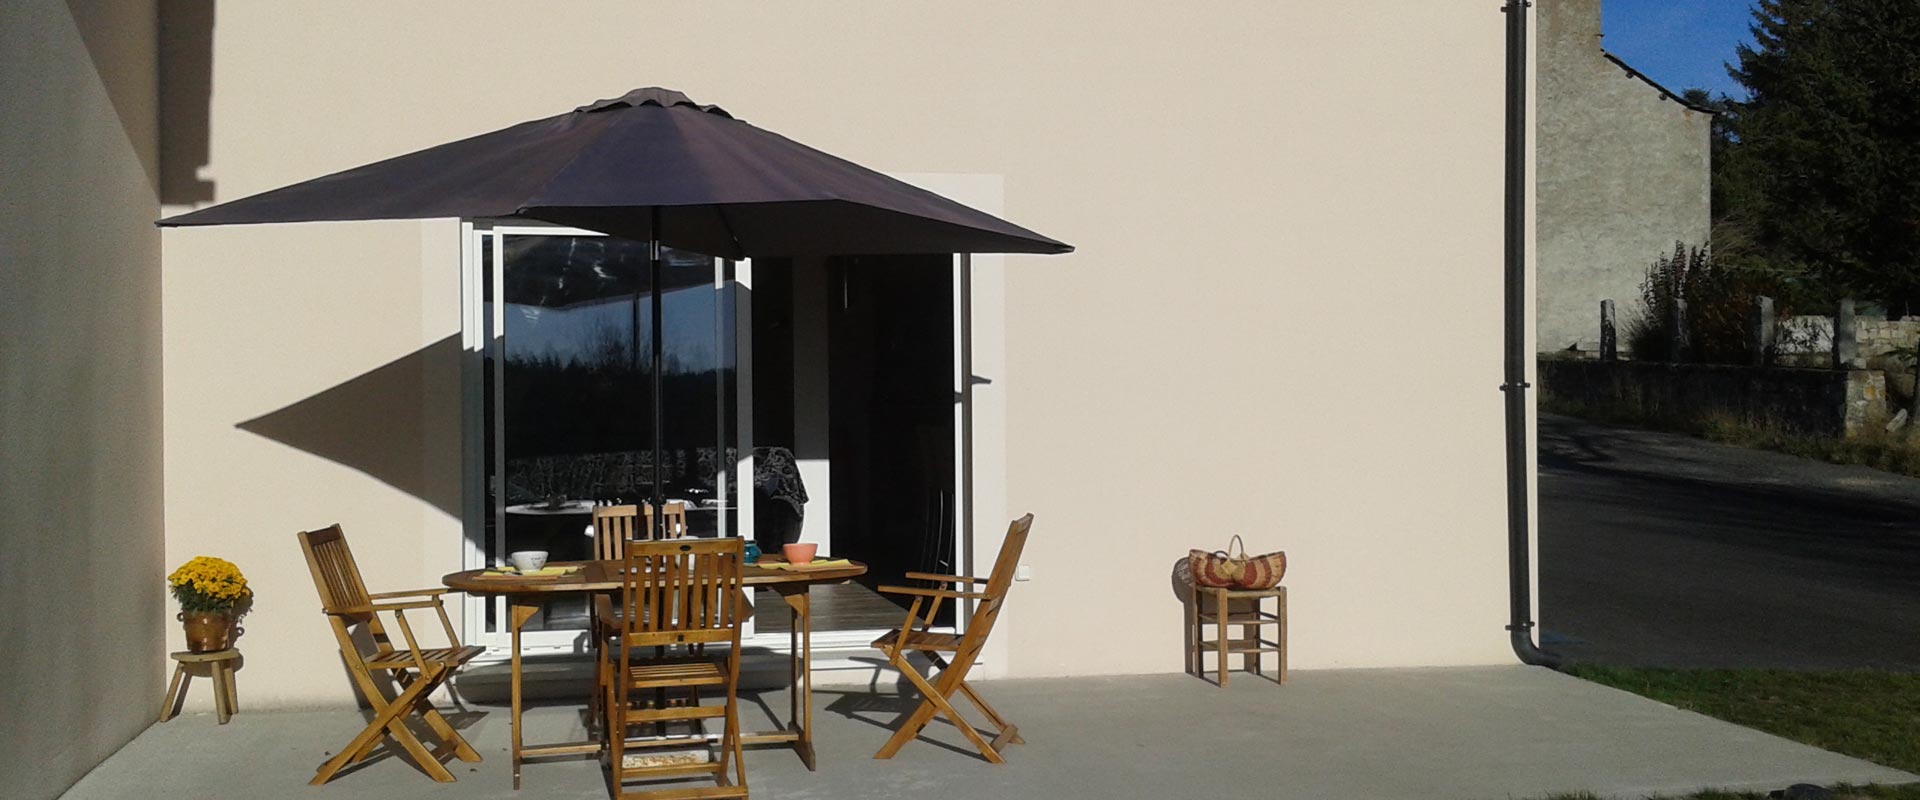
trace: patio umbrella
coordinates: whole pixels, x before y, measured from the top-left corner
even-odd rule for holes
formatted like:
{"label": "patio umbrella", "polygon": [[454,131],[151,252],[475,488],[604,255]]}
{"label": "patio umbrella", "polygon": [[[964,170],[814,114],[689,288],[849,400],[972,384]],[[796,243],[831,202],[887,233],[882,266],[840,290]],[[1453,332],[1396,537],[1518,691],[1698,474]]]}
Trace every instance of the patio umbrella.
{"label": "patio umbrella", "polygon": [[1071,246],[736,119],[718,106],[698,104],[676,90],[646,88],[535,120],[161,220],[165,227],[296,222],[444,218],[530,219],[586,229],[651,243],[654,506],[665,502],[659,471],[663,456],[661,247],[673,247],[729,259],[802,256],[970,253],[1066,253]]}

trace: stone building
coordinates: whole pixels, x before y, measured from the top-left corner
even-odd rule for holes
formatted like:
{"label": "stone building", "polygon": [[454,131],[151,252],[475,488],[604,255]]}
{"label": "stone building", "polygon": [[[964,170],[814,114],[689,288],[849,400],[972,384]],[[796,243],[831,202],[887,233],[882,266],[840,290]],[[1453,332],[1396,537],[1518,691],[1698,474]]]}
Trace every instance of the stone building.
{"label": "stone building", "polygon": [[1601,0],[1536,0],[1538,18],[1536,121],[1537,350],[1598,350],[1600,301],[1614,299],[1622,323],[1640,311],[1639,289],[1646,267],[1680,241],[1694,247],[1707,242],[1710,226],[1710,111],[1696,107],[1602,49]]}

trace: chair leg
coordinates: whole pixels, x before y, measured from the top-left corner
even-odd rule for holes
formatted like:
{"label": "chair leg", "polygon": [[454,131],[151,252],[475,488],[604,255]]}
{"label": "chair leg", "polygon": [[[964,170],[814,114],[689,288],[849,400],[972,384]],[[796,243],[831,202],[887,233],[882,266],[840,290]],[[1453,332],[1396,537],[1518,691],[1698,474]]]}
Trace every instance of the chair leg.
{"label": "chair leg", "polygon": [[[930,684],[916,671],[907,673],[908,678],[924,693],[923,707],[930,704],[969,740],[989,762],[997,764],[1006,763],[998,752],[951,704],[949,698],[957,691],[956,687],[963,681],[965,669],[957,663],[941,672],[938,684]],[[933,715],[927,714],[928,718],[914,728],[914,737]],[[902,745],[913,736],[900,740]],[[901,734],[896,733],[894,738],[899,739]]]}
{"label": "chair leg", "polygon": [[600,652],[601,644],[600,628],[594,604],[589,602],[589,654],[595,673],[595,688],[589,695],[588,717],[586,725],[589,736],[594,734],[593,726],[600,722],[603,711],[601,704],[602,691],[608,678]]}
{"label": "chair leg", "polygon": [[1215,625],[1217,652],[1217,672],[1218,684],[1223,688],[1227,685],[1228,675],[1228,604],[1225,590],[1217,590],[1215,598]]}
{"label": "chair leg", "polygon": [[992,723],[996,728],[998,732],[1004,735],[1012,732],[1005,741],[1012,744],[1025,744],[1024,739],[1020,737],[1015,726],[1010,724],[1003,718],[974,691],[970,684],[963,681],[958,684],[959,691],[965,695]]}
{"label": "chair leg", "polygon": [[1203,674],[1200,652],[1199,598],[1197,592],[1189,591],[1185,611],[1186,629],[1184,633],[1185,661],[1188,674],[1198,676]]}
{"label": "chair leg", "polygon": [[[916,736],[937,711],[923,696],[922,702],[916,706],[914,710],[900,720],[899,725],[895,732],[876,754],[875,759],[887,759],[893,757],[906,742]],[[924,680],[919,677],[917,669],[907,661],[905,650],[894,650],[889,653],[889,663],[898,671],[916,685],[924,685]]]}
{"label": "chair leg", "polygon": [[167,722],[178,713],[178,706],[184,695],[183,686],[191,680],[186,677],[186,671],[183,663],[177,663],[173,674],[163,703],[158,722]]}
{"label": "chair leg", "polygon": [[[406,715],[410,712],[424,715],[422,708],[430,694],[438,688],[452,673],[452,668],[442,667],[429,676],[418,676],[408,688],[409,693],[417,686],[421,690],[408,700],[387,726],[389,732],[425,771],[438,782],[448,783],[456,781],[454,776],[406,725]],[[465,741],[455,734],[454,740],[465,746]]]}
{"label": "chair leg", "polygon": [[[727,714],[725,718],[726,731],[722,759],[731,757],[735,772],[734,783],[745,792],[747,786],[738,710],[737,690],[739,673],[741,667],[739,647],[737,642],[731,653],[731,675],[727,687],[726,702]],[[724,780],[725,772],[724,760],[718,777]]]}
{"label": "chair leg", "polygon": [[[1250,645],[1256,648],[1253,652],[1246,654],[1243,658],[1250,663],[1251,671],[1255,676],[1263,676],[1263,664],[1264,654],[1259,650],[1261,635],[1259,623],[1241,626],[1241,635],[1243,640],[1247,640]],[[1254,602],[1256,617],[1259,611],[1259,602],[1256,598]]]}
{"label": "chair leg", "polygon": [[938,684],[930,683],[909,664],[902,653],[892,659],[894,664],[922,693],[923,701],[886,743],[876,754],[877,759],[891,758],[907,742],[915,738],[936,713],[944,715],[955,727],[961,731],[989,762],[998,764],[1005,763],[998,751],[973,728],[948,701],[948,697],[955,692],[971,662],[971,658],[957,659],[940,673]]}
{"label": "chair leg", "polygon": [[361,732],[334,756],[320,766],[309,785],[323,785],[341,769],[356,760],[358,755],[371,743],[377,741],[384,731],[400,741],[403,747],[419,761],[422,769],[439,782],[453,782],[453,776],[432,757],[404,725],[403,714],[412,707],[415,700],[424,695],[434,682],[422,679],[408,687],[393,701],[380,710]]}
{"label": "chair leg", "polygon": [[[377,713],[385,712],[389,703],[377,689],[372,688],[371,676],[364,686],[364,695],[367,699],[370,707]],[[362,745],[348,762],[349,765],[357,763],[369,757],[380,745],[384,741],[384,737],[375,737]],[[401,677],[396,676],[393,681],[397,686],[396,697],[405,691],[408,685]]]}
{"label": "chair leg", "polygon": [[452,751],[454,756],[464,762],[480,762],[482,758],[439,711],[439,710],[424,698],[419,702],[422,716],[429,726]]}
{"label": "chair leg", "polygon": [[[417,704],[422,717],[429,727],[452,752],[455,757],[466,762],[479,762],[482,758],[424,695]],[[418,678],[408,678],[402,685],[409,683]]]}
{"label": "chair leg", "polygon": [[[1005,743],[1024,744],[1024,739],[1019,736],[1016,726],[1011,725],[964,680],[959,680],[956,687],[995,727],[997,735],[994,744],[996,751]],[[950,667],[949,663],[937,653],[929,652],[925,654],[936,667],[944,671]]]}
{"label": "chair leg", "polygon": [[610,779],[614,796],[618,797],[621,793],[623,763],[627,730],[620,685],[627,678],[614,670],[612,649],[608,648],[602,652],[602,670],[608,677],[603,686],[602,706],[604,710],[603,734],[608,744]]}
{"label": "chair leg", "polygon": [[237,694],[235,671],[231,661],[223,662],[224,667],[225,687],[230,713],[237,714],[240,710]]}
{"label": "chair leg", "polygon": [[225,688],[225,680],[222,667],[222,662],[211,662],[209,666],[209,677],[212,683],[218,723],[222,725],[226,724],[230,721],[232,714],[228,704]]}
{"label": "chair leg", "polygon": [[[388,708],[388,703],[376,684],[370,672],[360,669],[350,670],[368,703],[378,714]],[[444,736],[451,735],[452,739],[442,739],[462,761],[479,761],[479,756],[442,717],[440,722],[446,725],[446,731],[442,732],[438,727],[434,727],[435,733]],[[362,745],[348,760],[348,764],[357,763],[369,757],[382,742],[381,737],[374,737]],[[421,696],[421,704],[438,717],[437,711],[424,699],[438,688],[452,674],[451,669],[443,669],[440,677],[434,679]],[[403,672],[393,677],[393,681],[402,694],[422,679],[418,676]],[[404,710],[401,717],[388,726],[410,738],[414,735],[404,726]],[[461,754],[462,747],[473,758],[468,758]],[[431,728],[434,722],[429,718],[428,723]],[[438,758],[433,758],[434,763],[438,765]]]}
{"label": "chair leg", "polygon": [[1286,594],[1282,591],[1277,598],[1277,614],[1278,618],[1276,642],[1279,650],[1278,659],[1279,683],[1285,685],[1288,680],[1288,656],[1287,651],[1288,643]]}

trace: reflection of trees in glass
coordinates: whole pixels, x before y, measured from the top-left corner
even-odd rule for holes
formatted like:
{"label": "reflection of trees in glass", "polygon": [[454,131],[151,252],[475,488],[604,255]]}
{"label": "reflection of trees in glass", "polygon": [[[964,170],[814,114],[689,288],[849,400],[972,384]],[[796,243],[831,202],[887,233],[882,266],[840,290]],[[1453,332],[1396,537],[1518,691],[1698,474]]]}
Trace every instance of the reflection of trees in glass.
{"label": "reflection of trees in glass", "polygon": [[[579,337],[577,346],[564,350],[554,345],[535,353],[510,350],[506,360],[513,369],[552,370],[579,368],[594,372],[649,372],[651,353],[645,348],[645,340],[636,343],[630,326],[604,322],[595,325],[591,331]],[[668,375],[710,371],[712,366],[691,364],[688,359],[670,351],[663,353],[663,372]],[[641,347],[636,359],[635,344]]]}
{"label": "reflection of trees in glass", "polygon": [[[505,248],[505,298],[509,305],[504,371],[507,478],[509,494],[636,497],[650,490],[653,407],[647,246],[607,237],[509,236]],[[713,260],[697,254],[668,250],[663,277],[666,328],[662,378],[667,485],[711,486],[717,426],[716,390],[731,401],[735,378],[731,365],[731,335],[717,332],[713,315],[731,309],[731,299],[713,292]]]}
{"label": "reflection of trees in glass", "polygon": [[[528,447],[543,452],[608,452],[646,447],[651,440],[651,374],[644,363],[636,370],[624,357],[596,364],[562,360],[550,353],[538,358],[510,362],[505,374],[510,458],[533,454]],[[731,392],[735,379],[734,370],[693,369],[684,364],[670,364],[663,376],[663,408],[668,417],[666,445],[711,444],[716,429],[715,396],[717,379]]]}
{"label": "reflection of trees in glass", "polygon": [[565,308],[612,297],[637,295],[645,291],[650,255],[646,243],[601,236],[526,236],[507,236],[503,252],[507,268],[503,276],[505,293],[509,302],[552,308]]}

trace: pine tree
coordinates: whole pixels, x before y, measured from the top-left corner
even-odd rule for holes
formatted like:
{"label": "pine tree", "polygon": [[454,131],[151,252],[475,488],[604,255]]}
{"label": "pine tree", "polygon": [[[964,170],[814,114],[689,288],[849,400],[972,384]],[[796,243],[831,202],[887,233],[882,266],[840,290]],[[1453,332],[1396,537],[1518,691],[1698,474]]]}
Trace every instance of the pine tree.
{"label": "pine tree", "polygon": [[1747,231],[1772,262],[1801,271],[1828,296],[1848,293],[1886,303],[1891,310],[1920,313],[1920,3],[1915,0],[1759,0],[1753,13],[1755,44],[1741,47],[1730,74],[1751,92],[1747,101],[1727,104],[1726,140],[1715,169],[1717,217]]}

